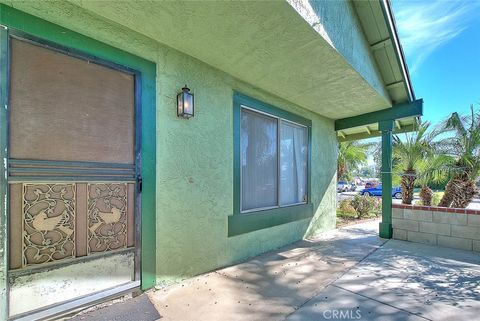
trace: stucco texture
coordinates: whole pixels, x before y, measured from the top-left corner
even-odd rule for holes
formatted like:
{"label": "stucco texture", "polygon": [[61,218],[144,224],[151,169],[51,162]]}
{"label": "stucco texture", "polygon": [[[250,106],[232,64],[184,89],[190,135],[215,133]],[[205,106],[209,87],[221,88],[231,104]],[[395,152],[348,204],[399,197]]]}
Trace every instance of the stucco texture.
{"label": "stucco texture", "polygon": [[[321,230],[335,227],[335,181],[336,139],[332,121],[307,111],[252,87],[192,58],[172,50],[161,49],[157,74],[159,94],[157,104],[158,151],[157,244],[157,268],[159,281],[167,283],[226,265],[297,240],[308,234],[314,234]],[[228,238],[227,219],[233,212],[233,96],[234,90],[311,119],[312,123],[312,201],[317,212],[312,222],[305,220]],[[195,117],[188,121],[177,118],[174,110],[176,94],[184,82],[195,91]]]}
{"label": "stucco texture", "polygon": [[362,28],[351,1],[311,0],[286,0],[310,25],[313,29],[317,32],[350,63],[367,82],[384,97],[389,97],[384,85],[381,74],[377,66],[368,42],[362,31]]}
{"label": "stucco texture", "polygon": [[[72,4],[61,2],[1,1],[21,10],[155,62],[157,67],[157,169],[156,251],[158,285],[166,284],[223,266],[317,233],[335,227],[336,137],[333,121],[257,88],[213,67],[122,26]],[[312,133],[311,194],[315,212],[313,219],[303,220],[228,238],[227,217],[233,213],[233,95],[234,90],[312,120]],[[175,117],[176,94],[185,83],[195,92],[195,117],[189,121]]]}
{"label": "stucco texture", "polygon": [[[167,1],[67,0],[99,16],[126,27],[228,73],[236,78],[326,117],[333,119],[348,117],[389,107],[391,103],[375,64],[372,59],[369,47],[350,1],[345,0],[329,1],[307,0],[243,1]],[[308,20],[292,7],[293,2],[299,4],[294,8],[307,7],[315,20]],[[319,36],[317,28],[324,30]]]}

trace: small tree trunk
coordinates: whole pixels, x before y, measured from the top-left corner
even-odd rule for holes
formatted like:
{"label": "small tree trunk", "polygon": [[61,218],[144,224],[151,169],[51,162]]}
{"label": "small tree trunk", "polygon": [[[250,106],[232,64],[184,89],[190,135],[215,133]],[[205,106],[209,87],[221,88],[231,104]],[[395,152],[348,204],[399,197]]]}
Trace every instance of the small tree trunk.
{"label": "small tree trunk", "polygon": [[341,164],[337,164],[337,181],[339,181],[343,176],[346,172],[346,166]]}
{"label": "small tree trunk", "polygon": [[449,207],[453,204],[452,203],[455,198],[459,198],[455,195],[457,195],[461,193],[462,180],[457,177],[454,177],[447,183],[444,194],[438,206],[443,207]]}
{"label": "small tree trunk", "polygon": [[452,207],[457,208],[466,208],[470,203],[473,199],[476,193],[476,188],[475,184],[472,180],[468,179],[465,180],[461,182],[463,183],[461,184],[459,193],[456,193],[452,202]]}
{"label": "small tree trunk", "polygon": [[402,190],[402,203],[405,204],[411,204],[413,199],[414,184],[416,177],[416,172],[413,170],[407,170],[409,171],[405,171],[404,176],[403,174],[401,182]]}
{"label": "small tree trunk", "polygon": [[422,204],[425,206],[432,206],[433,190],[432,192],[431,188],[426,185],[422,186],[422,187],[419,195],[422,201]]}

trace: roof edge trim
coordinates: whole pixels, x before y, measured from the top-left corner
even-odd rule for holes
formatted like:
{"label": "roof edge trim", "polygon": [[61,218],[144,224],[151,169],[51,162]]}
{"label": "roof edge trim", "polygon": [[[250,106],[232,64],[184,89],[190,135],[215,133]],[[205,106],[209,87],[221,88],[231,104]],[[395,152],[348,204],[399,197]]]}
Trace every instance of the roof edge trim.
{"label": "roof edge trim", "polygon": [[379,0],[383,13],[385,17],[391,38],[393,41],[398,62],[400,64],[402,73],[405,80],[405,84],[409,97],[410,102],[415,101],[415,96],[411,82],[410,76],[406,62],[405,56],[399,38],[396,26],[395,18],[394,18],[390,2],[390,0]]}

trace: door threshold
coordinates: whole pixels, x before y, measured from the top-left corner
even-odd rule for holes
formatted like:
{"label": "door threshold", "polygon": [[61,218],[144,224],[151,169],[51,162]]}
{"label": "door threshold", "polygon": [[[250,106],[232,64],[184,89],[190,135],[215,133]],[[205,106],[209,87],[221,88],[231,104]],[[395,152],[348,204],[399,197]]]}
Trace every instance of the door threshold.
{"label": "door threshold", "polygon": [[95,305],[127,294],[135,291],[140,290],[140,281],[133,281],[118,286],[74,299],[57,304],[52,305],[47,307],[35,310],[10,317],[9,320],[21,321],[42,320],[49,320],[66,314],[70,312]]}

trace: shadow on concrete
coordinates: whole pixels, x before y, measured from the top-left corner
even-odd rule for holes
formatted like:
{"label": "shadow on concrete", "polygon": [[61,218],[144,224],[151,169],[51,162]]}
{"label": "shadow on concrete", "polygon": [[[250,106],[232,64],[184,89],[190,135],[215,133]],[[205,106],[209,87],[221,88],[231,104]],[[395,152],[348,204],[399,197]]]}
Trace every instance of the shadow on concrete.
{"label": "shadow on concrete", "polygon": [[371,222],[365,226],[349,227],[325,233],[318,238],[304,240],[253,258],[245,262],[193,278],[172,286],[149,292],[148,296],[164,320],[366,320],[370,321],[409,320],[475,320],[480,309],[480,256],[471,252],[447,249],[393,240],[387,242],[370,232],[379,222]]}
{"label": "shadow on concrete", "polygon": [[221,320],[282,320],[294,312],[363,259],[385,242],[373,234],[338,230],[323,235],[319,238],[300,241],[285,247],[258,256],[246,262],[225,268],[149,294],[164,320]]}

